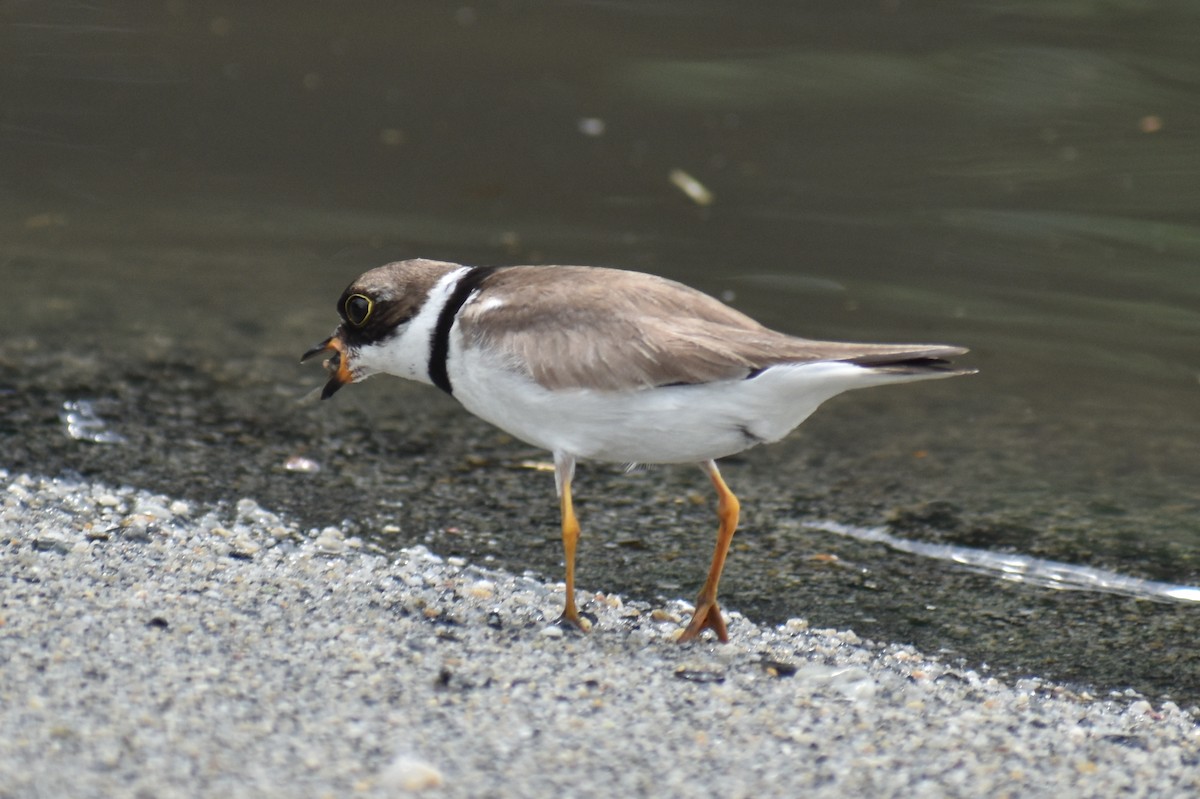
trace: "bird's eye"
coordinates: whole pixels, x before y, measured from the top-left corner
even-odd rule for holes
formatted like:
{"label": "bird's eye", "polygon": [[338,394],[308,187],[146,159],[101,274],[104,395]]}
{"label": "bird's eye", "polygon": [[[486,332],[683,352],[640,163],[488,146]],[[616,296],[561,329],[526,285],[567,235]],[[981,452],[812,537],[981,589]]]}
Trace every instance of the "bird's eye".
{"label": "bird's eye", "polygon": [[343,309],[345,317],[350,324],[356,327],[361,327],[367,322],[373,310],[374,302],[368,297],[361,294],[353,294],[345,300]]}

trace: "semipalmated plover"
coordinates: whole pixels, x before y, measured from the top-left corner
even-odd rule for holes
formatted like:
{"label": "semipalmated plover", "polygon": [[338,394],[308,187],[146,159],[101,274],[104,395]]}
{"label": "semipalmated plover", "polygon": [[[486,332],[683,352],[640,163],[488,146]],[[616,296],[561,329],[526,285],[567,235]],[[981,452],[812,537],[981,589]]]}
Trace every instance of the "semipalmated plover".
{"label": "semipalmated plover", "polygon": [[562,620],[587,629],[576,605],[574,570],[579,527],[572,505],[571,486],[578,458],[623,463],[698,463],[716,489],[719,530],[710,569],[681,642],[694,639],[707,627],[725,642],[728,634],[717,603],[718,583],[738,520],[739,502],[720,476],[715,460],[786,436],[826,400],[849,389],[964,374],[945,359],[965,353],[965,348],[941,345],[865,344],[806,340],[770,330],[718,300],[677,282],[638,272],[583,266],[474,267],[416,258],[366,271],[345,290],[336,306],[342,321],[332,336],[305,353],[303,360],[326,352],[331,375],[321,395],[327,399],[343,386],[381,372],[431,384],[456,398],[469,411],[522,440],[553,453],[565,559],[566,597]]}

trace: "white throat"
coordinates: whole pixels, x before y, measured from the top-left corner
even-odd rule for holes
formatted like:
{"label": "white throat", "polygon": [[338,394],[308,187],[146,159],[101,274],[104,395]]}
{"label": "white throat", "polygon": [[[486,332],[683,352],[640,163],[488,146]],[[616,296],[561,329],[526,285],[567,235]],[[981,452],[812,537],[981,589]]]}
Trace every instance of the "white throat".
{"label": "white throat", "polygon": [[395,335],[379,343],[363,347],[359,350],[356,365],[362,368],[364,375],[382,372],[428,384],[432,383],[428,371],[431,345],[440,313],[460,280],[471,270],[467,267],[461,267],[444,275],[432,287],[416,315],[408,322],[399,328]]}

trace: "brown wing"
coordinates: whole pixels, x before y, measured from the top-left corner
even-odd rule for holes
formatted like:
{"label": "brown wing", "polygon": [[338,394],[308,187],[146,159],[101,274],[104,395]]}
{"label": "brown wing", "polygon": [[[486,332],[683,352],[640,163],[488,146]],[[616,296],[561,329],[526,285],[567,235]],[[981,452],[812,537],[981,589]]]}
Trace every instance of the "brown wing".
{"label": "brown wing", "polygon": [[777,333],[711,297],[679,283],[648,274],[593,267],[524,267],[503,268],[484,281],[479,292],[464,306],[459,317],[460,328],[471,343],[493,347],[540,384],[550,389],[579,388],[613,390],[740,379],[769,365],[840,359],[864,364],[902,366],[965,352],[959,348],[930,345],[879,345],[813,341]]}

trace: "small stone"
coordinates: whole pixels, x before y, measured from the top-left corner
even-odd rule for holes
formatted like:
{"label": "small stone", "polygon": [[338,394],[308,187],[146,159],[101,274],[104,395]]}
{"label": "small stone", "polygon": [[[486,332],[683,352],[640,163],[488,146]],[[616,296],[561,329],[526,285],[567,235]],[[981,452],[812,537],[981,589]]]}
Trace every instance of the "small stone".
{"label": "small stone", "polygon": [[58,536],[44,534],[34,539],[32,543],[34,549],[38,551],[50,552],[54,552],[58,554],[66,554],[70,552],[71,548],[71,544],[65,539]]}
{"label": "small stone", "polygon": [[122,522],[119,526],[103,531],[107,535],[118,534],[122,540],[139,543],[145,543],[152,540],[150,526],[145,521],[145,517],[132,517]]}
{"label": "small stone", "polygon": [[243,534],[238,534],[230,543],[230,548],[229,553],[231,557],[248,560],[253,558],[261,549],[260,545],[255,542],[247,535]]}
{"label": "small stone", "polygon": [[858,667],[832,666],[815,663],[810,663],[796,670],[796,679],[816,689],[834,690],[848,699],[859,700],[868,700],[876,694],[876,683],[870,672]]}
{"label": "small stone", "polygon": [[1139,700],[1130,705],[1127,712],[1134,715],[1149,715],[1153,714],[1153,707],[1147,700]]}
{"label": "small stone", "polygon": [[493,597],[495,593],[495,584],[487,580],[480,580],[466,588],[466,592],[471,596],[481,599],[488,599]]}
{"label": "small stone", "polygon": [[444,779],[440,771],[430,763],[410,755],[400,755],[380,773],[379,786],[389,789],[415,792],[440,787],[444,784]]}
{"label": "small stone", "polygon": [[797,672],[797,667],[793,664],[771,659],[765,659],[759,662],[764,671],[770,676],[780,678],[794,676]]}
{"label": "small stone", "polygon": [[139,500],[135,505],[133,512],[134,514],[156,520],[169,519],[173,514],[168,508],[156,502],[151,501]]}
{"label": "small stone", "polygon": [[13,483],[8,486],[7,490],[11,495],[19,500],[27,500],[33,495],[26,488],[16,483]]}
{"label": "small stone", "polygon": [[345,536],[338,528],[330,527],[326,527],[320,533],[314,542],[314,544],[319,554],[334,556],[343,554],[346,548]]}
{"label": "small stone", "polygon": [[677,667],[673,675],[678,679],[690,682],[703,684],[722,683],[726,678],[725,672],[710,665],[705,664],[694,666],[685,665]]}
{"label": "small stone", "polygon": [[315,474],[321,471],[321,467],[320,463],[310,458],[299,456],[293,456],[286,459],[283,465],[285,471],[307,474]]}

